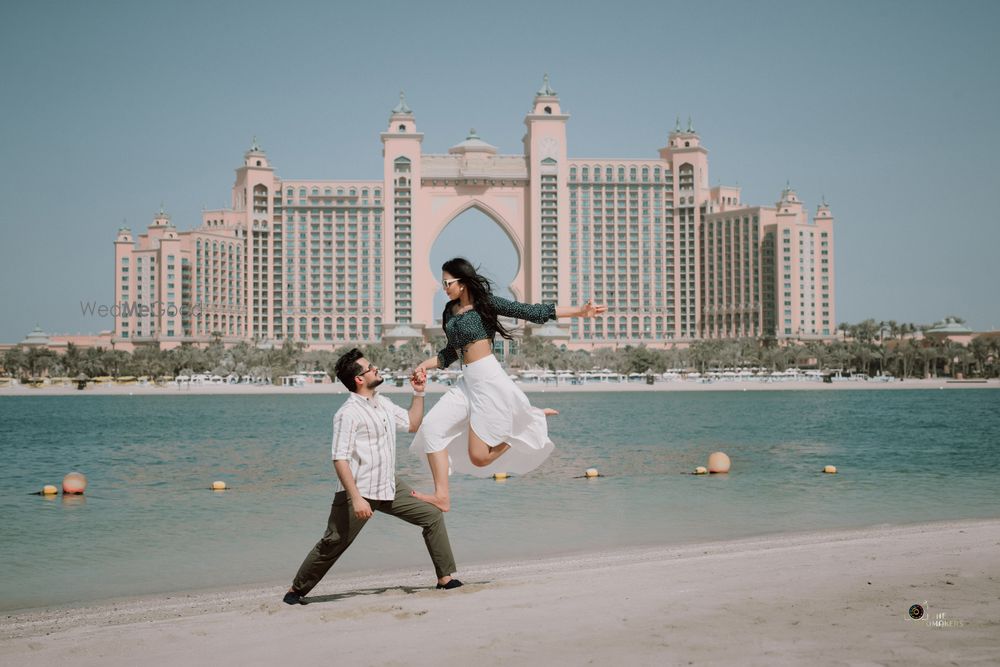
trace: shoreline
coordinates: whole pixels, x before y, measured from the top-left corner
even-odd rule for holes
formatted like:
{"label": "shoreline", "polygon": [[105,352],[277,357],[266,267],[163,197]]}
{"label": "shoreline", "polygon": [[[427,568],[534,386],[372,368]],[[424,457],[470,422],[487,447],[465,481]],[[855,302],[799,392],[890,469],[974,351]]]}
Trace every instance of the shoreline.
{"label": "shoreline", "polygon": [[[38,665],[72,661],[80,664],[179,664],[212,655],[219,664],[274,663],[293,646],[296,658],[348,657],[353,664],[384,664],[395,660],[423,664],[501,663],[516,657],[534,662],[660,664],[684,661],[796,665],[807,660],[856,662],[885,660],[922,664],[989,662],[1000,646],[995,630],[1000,614],[1000,518],[771,535],[755,538],[597,552],[526,561],[474,565],[457,573],[468,585],[447,593],[433,590],[431,568],[338,577],[334,569],[313,593],[311,605],[290,607],[281,602],[284,584],[122,598],[91,604],[5,612],[0,632],[0,655],[12,664]],[[906,617],[910,604],[923,604],[929,615],[918,622]],[[447,642],[448,653],[435,655],[425,649],[433,641]]]}
{"label": "shoreline", "polygon": [[[649,386],[645,382],[607,383],[591,383],[583,385],[530,383],[518,382],[514,383],[525,393],[570,393],[635,391],[640,392],[771,391],[815,391],[936,389],[1000,389],[1000,379],[981,381],[955,380],[948,378],[931,378],[888,382],[880,381],[847,381],[831,383],[804,380],[771,382],[739,381],[724,381],[702,382],[687,380],[661,381]],[[293,387],[242,385],[204,385],[186,386],[124,385],[92,386],[82,390],[66,385],[34,387],[19,385],[0,387],[0,396],[111,396],[156,395],[160,396],[207,395],[284,395],[347,394],[347,390],[337,382]],[[408,394],[412,391],[408,385],[397,387],[386,383],[381,390],[387,394]],[[427,386],[428,393],[443,394],[451,386],[431,381]]]}

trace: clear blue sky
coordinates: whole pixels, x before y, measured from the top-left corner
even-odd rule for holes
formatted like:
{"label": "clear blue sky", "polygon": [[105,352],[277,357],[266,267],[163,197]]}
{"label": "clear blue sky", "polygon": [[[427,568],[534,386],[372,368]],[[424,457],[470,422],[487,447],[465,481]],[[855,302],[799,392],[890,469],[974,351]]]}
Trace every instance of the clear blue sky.
{"label": "clear blue sky", "polygon": [[[836,218],[837,320],[886,319],[927,323],[957,313],[977,329],[1000,328],[1000,228],[993,199],[1000,194],[1000,40],[996,39],[1000,2],[507,2],[503,3],[161,2],[6,2],[0,13],[0,197],[1,342],[20,341],[36,323],[51,332],[97,332],[112,322],[82,315],[79,301],[111,301],[113,288],[112,241],[123,220],[135,231],[143,230],[162,201],[181,230],[196,227],[203,207],[227,205],[235,168],[255,134],[282,178],[377,178],[381,175],[380,133],[401,88],[405,89],[428,152],[442,152],[463,139],[469,127],[507,154],[521,151],[522,120],[546,71],[568,112],[571,157],[654,157],[678,115],[691,116],[710,154],[711,182],[742,185],[745,202],[771,205],[788,179],[812,212],[824,193]],[[447,229],[432,258],[468,253],[501,279],[514,268],[513,248],[502,243],[469,243],[479,233],[503,241],[503,235],[471,217]]]}

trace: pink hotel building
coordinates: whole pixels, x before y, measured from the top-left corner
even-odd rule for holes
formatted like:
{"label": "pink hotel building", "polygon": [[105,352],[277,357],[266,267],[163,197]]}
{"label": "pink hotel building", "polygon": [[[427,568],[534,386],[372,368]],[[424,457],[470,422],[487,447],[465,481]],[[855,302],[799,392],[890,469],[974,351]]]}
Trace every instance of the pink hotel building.
{"label": "pink hotel building", "polygon": [[830,338],[835,336],[833,218],[824,201],[811,221],[794,191],[786,187],[774,207],[744,205],[738,187],[709,187],[707,152],[693,128],[677,125],[656,159],[569,158],[566,115],[546,79],[524,121],[523,155],[503,155],[473,132],[445,155],[423,154],[415,116],[401,95],[382,134],[384,173],[376,180],[305,181],[280,179],[255,140],[236,172],[231,208],[204,212],[200,228],[179,232],[162,210],[138,238],[123,227],[115,240],[115,301],[125,312],[116,319],[113,336],[120,348],[149,343],[171,348],[184,342],[205,343],[218,334],[225,343],[303,341],[312,349],[331,349],[350,342],[425,340],[442,332],[432,304],[440,273],[429,262],[431,247],[444,228],[467,209],[477,208],[501,227],[516,248],[520,267],[509,288],[520,301],[574,304],[592,298],[610,309],[604,318],[526,326],[526,332],[575,349],[630,344],[660,347],[706,339],[772,336],[780,340]]}

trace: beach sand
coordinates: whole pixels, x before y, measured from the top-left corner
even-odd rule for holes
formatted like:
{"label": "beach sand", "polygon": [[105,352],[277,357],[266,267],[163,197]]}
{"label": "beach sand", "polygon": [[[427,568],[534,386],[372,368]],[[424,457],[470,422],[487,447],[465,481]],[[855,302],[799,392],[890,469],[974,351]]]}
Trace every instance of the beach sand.
{"label": "beach sand", "polygon": [[[631,391],[642,392],[671,391],[692,392],[715,391],[787,391],[791,390],[828,391],[851,390],[951,389],[1000,389],[1000,380],[978,381],[955,381],[948,378],[885,381],[847,381],[832,383],[805,380],[773,382],[729,381],[699,382],[695,380],[660,381],[650,386],[644,382],[610,383],[590,383],[583,385],[527,383],[517,382],[518,386],[526,393],[553,392],[608,392]],[[92,385],[81,391],[74,386],[62,385],[35,387],[20,385],[0,387],[0,396],[55,396],[72,395],[87,396],[110,395],[249,395],[346,394],[347,390],[339,383],[311,384],[299,387],[236,385],[155,386],[151,385]],[[407,382],[401,388],[385,382],[380,390],[384,392],[410,394],[412,390]],[[435,381],[427,384],[427,392],[443,393],[451,387]]]}
{"label": "beach sand", "polygon": [[[459,574],[467,586],[447,592],[430,589],[434,574],[428,570],[338,577],[335,568],[314,592],[311,605],[290,607],[281,602],[284,585],[231,591],[162,595],[85,607],[45,609],[4,615],[0,633],[0,663],[12,665],[268,665],[285,663],[371,665],[609,664],[614,665],[733,664],[780,665],[820,664],[881,665],[997,664],[1000,642],[1000,519],[788,535],[691,545],[640,549],[464,568]],[[923,620],[909,620],[907,610],[916,603],[927,610]],[[289,562],[289,577],[298,564]]]}

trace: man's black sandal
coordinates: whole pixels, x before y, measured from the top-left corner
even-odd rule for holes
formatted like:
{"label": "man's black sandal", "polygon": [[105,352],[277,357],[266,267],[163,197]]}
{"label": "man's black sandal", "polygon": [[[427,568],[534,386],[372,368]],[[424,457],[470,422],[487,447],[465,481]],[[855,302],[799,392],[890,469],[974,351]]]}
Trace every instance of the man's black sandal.
{"label": "man's black sandal", "polygon": [[452,578],[448,583],[444,584],[437,583],[436,589],[452,589],[457,588],[463,586],[463,584],[460,580]]}
{"label": "man's black sandal", "polygon": [[307,604],[306,602],[300,594],[295,592],[290,591],[286,592],[283,598],[283,602],[290,605],[303,604],[301,605]]}

